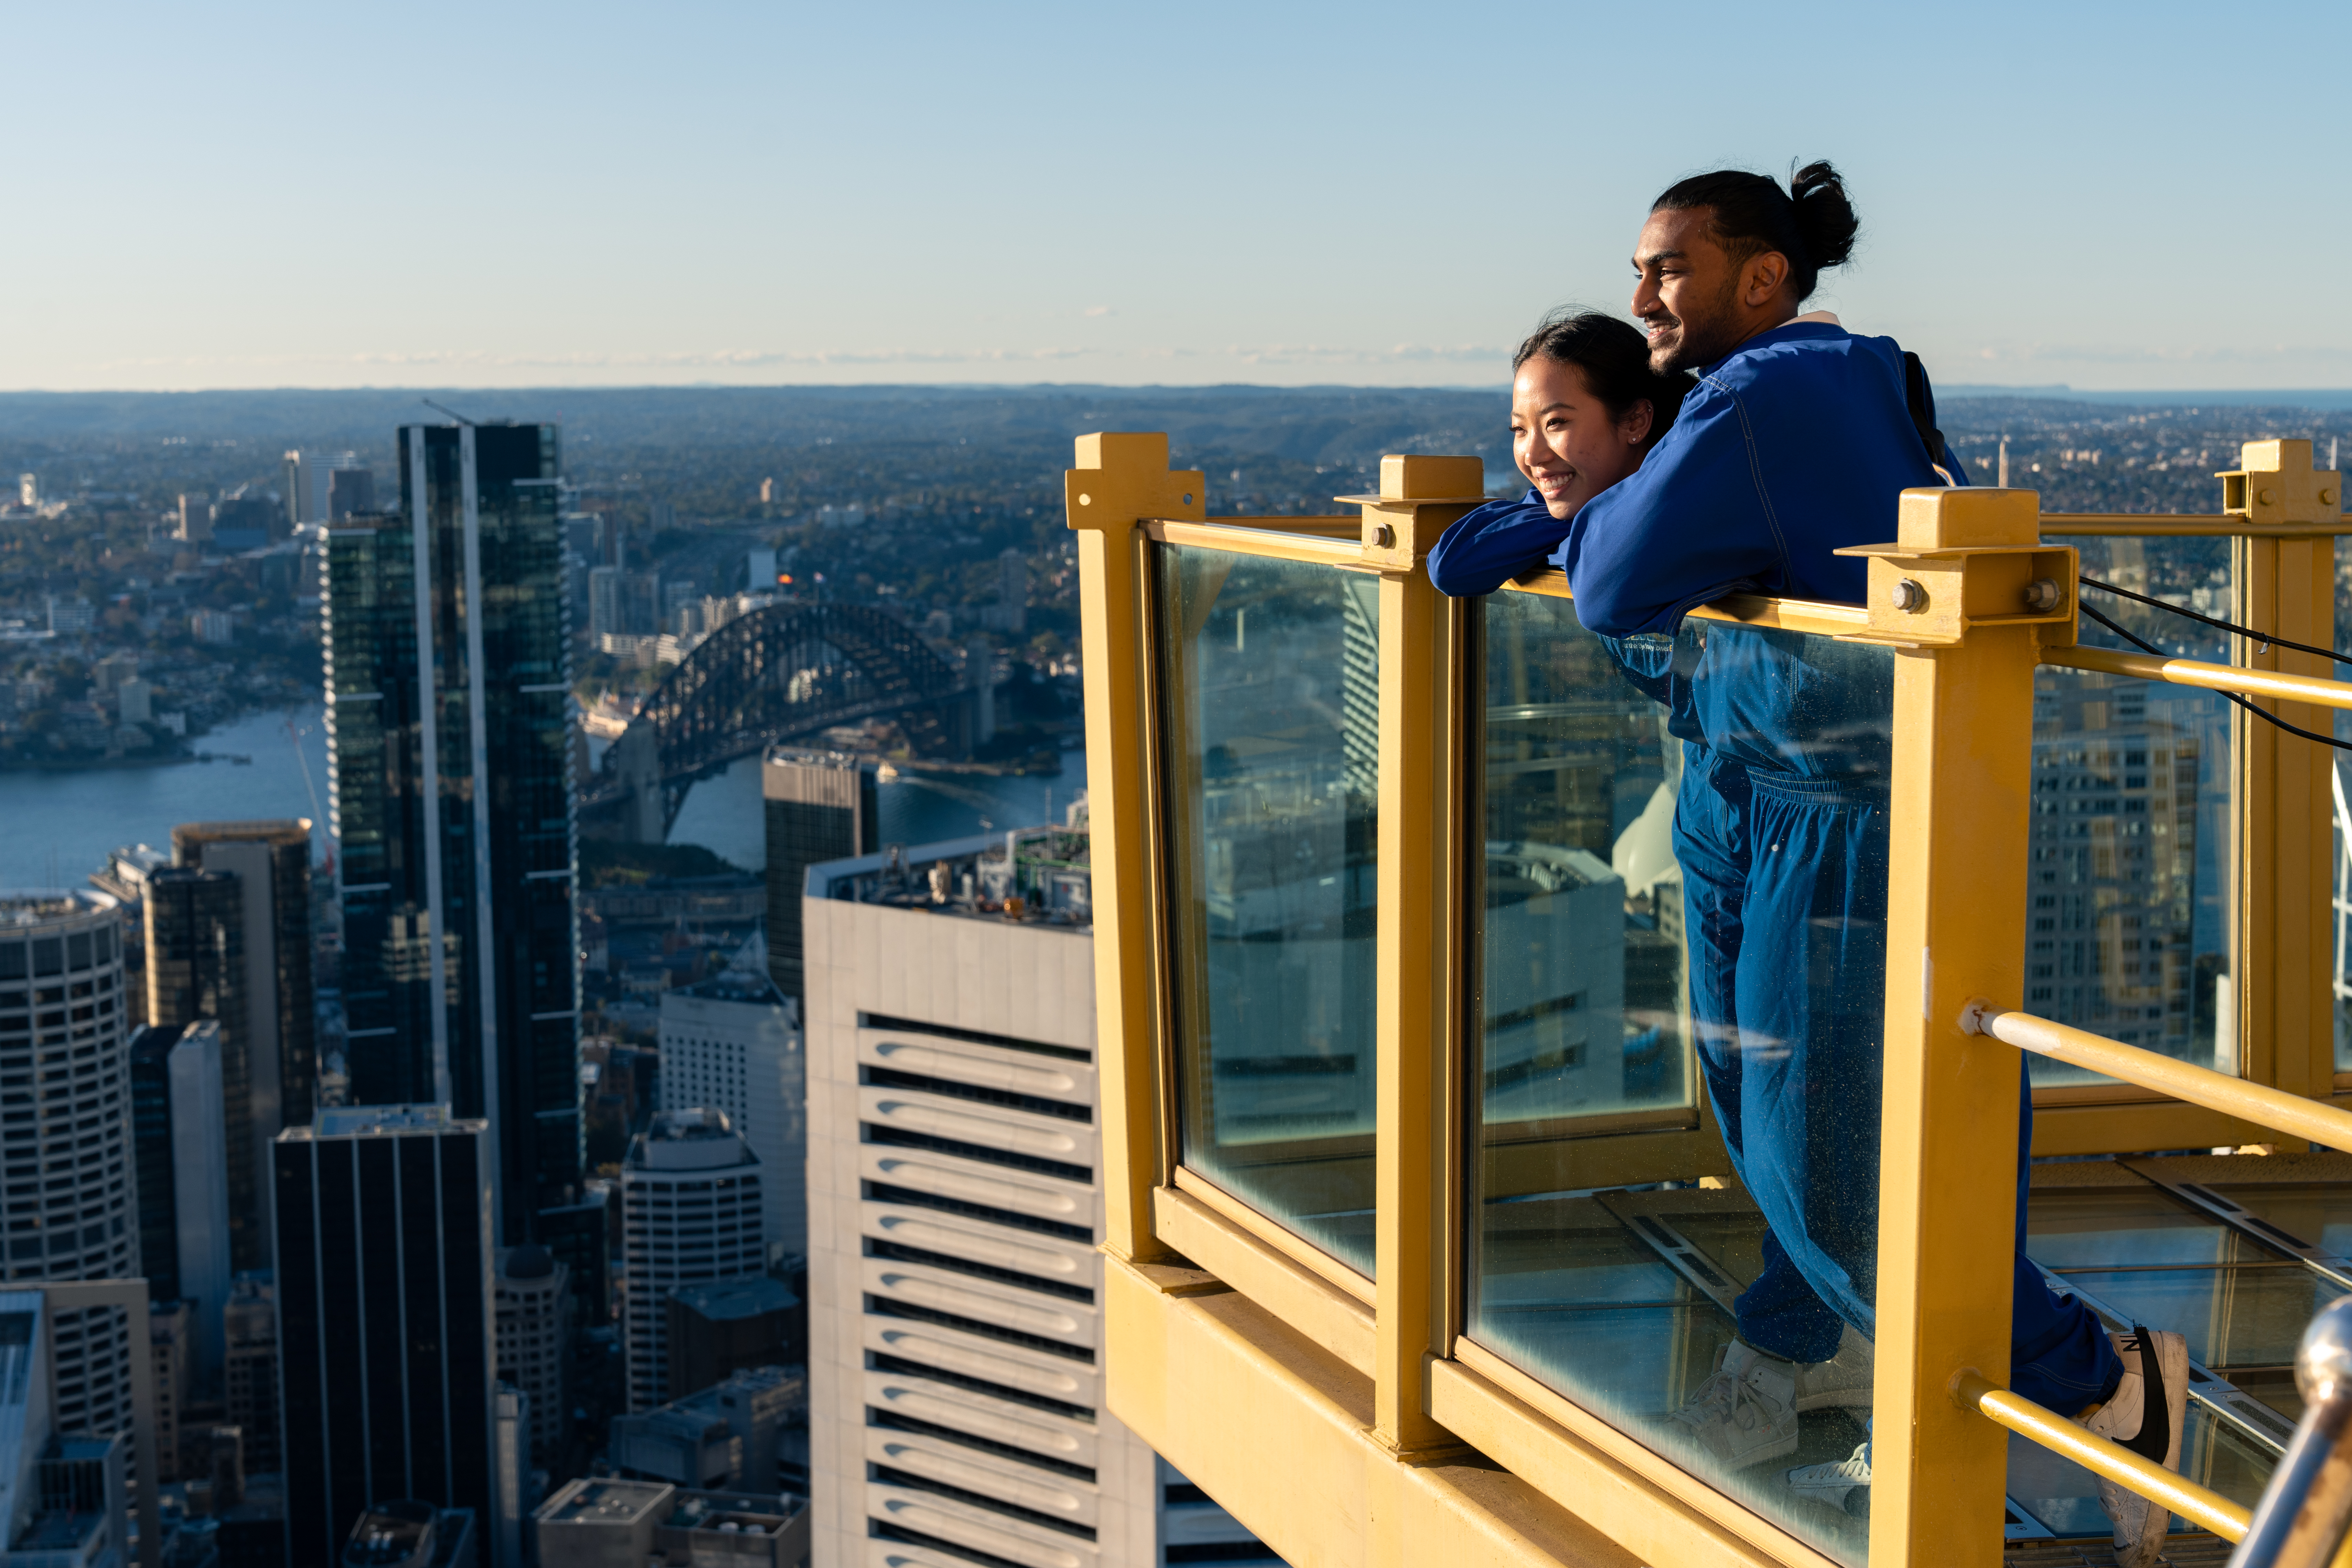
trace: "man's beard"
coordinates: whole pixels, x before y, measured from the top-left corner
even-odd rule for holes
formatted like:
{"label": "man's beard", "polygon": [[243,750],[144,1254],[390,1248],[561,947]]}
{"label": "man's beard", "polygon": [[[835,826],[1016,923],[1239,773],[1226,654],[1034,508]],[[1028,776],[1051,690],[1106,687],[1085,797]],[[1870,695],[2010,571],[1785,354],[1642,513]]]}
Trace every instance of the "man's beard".
{"label": "man's beard", "polygon": [[1652,370],[1658,374],[1696,369],[1722,357],[1737,345],[1736,300],[1739,282],[1735,273],[1701,314],[1677,317],[1681,335],[1672,349],[1652,355]]}

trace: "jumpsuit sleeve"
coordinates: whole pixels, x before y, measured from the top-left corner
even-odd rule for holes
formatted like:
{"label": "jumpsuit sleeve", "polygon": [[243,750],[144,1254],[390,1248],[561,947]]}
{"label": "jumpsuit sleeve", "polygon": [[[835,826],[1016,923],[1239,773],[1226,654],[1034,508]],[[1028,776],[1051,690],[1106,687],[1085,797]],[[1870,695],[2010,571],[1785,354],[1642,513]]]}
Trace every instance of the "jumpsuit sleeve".
{"label": "jumpsuit sleeve", "polygon": [[1430,581],[1441,593],[1456,597],[1482,595],[1497,590],[1506,581],[1544,566],[1570,525],[1552,517],[1532,487],[1517,500],[1492,500],[1467,513],[1442,534],[1425,560]]}
{"label": "jumpsuit sleeve", "polygon": [[1735,592],[1785,582],[1790,559],[1785,539],[1761,486],[1755,447],[1735,395],[1704,382],[1637,472],[1588,502],[1572,520],[1553,561],[1567,572],[1580,618],[1588,628],[1606,637],[1649,632],[1674,635],[1687,610]]}

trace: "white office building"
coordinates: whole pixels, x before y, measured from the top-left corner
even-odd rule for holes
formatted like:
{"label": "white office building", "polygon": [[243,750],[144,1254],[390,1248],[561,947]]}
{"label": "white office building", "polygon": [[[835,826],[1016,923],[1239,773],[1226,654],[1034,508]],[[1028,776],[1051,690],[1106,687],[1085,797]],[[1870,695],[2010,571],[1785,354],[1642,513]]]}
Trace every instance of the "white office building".
{"label": "white office building", "polygon": [[570,1336],[570,1269],[541,1245],[528,1244],[497,1252],[494,1282],[497,1378],[514,1386],[527,1399],[530,1428],[529,1441],[531,1456],[544,1458],[561,1439],[566,1424],[562,1376]]}
{"label": "white office building", "polygon": [[[0,898],[0,1086],[23,1099],[0,1116],[0,1169],[9,1188],[40,1196],[13,1200],[5,1269],[10,1280],[132,1280],[142,1275],[132,1164],[128,1047],[137,1024],[126,1016],[118,900],[107,893],[73,889],[14,889]],[[48,1328],[57,1356],[54,1415],[58,1430],[110,1434],[129,1429],[132,1420],[132,1363],[150,1355],[143,1321],[134,1338],[129,1316],[117,1307],[53,1307]]]}
{"label": "white office building", "polygon": [[797,1001],[782,994],[769,974],[766,934],[756,930],[726,969],[700,984],[663,993],[660,1003],[661,1101],[667,1108],[708,1107],[722,1110],[761,1163],[764,1230],[771,1260],[806,1253],[805,1175],[805,1064]]}
{"label": "white office building", "polygon": [[818,865],[807,871],[803,911],[807,984],[813,1540],[817,1568],[1003,1562],[1035,1568],[1145,1568],[1169,1560],[1276,1561],[1103,1406],[1099,1169],[1092,950],[1082,827],[1026,831]]}
{"label": "white office building", "polygon": [[667,1394],[667,1297],[677,1286],[760,1273],[764,1262],[762,1171],[759,1161],[720,1110],[692,1108],[656,1112],[647,1131],[633,1140],[621,1173],[624,1232],[621,1287],[629,1409],[643,1412],[665,1402]]}

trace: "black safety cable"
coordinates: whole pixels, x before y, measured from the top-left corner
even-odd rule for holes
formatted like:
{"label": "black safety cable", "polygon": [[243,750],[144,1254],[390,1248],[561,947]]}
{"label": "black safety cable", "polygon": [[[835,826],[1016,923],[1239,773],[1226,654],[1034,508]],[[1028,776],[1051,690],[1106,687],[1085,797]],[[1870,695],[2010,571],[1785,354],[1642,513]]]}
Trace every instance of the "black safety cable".
{"label": "black safety cable", "polygon": [[2278,637],[2187,609],[2174,604],[2084,576],[2077,578],[2083,585],[2138,602],[2197,622],[2242,637],[2261,644],[2266,648],[2273,645],[2331,659],[2337,664],[2352,664],[2352,656]]}
{"label": "black safety cable", "polygon": [[[2352,750],[2352,742],[2300,728],[2256,706],[2243,695],[2221,690],[2221,694],[2251,714],[2287,732],[2338,749]],[[2077,600],[2081,613],[2149,654],[2161,658],[2174,658],[2126,629],[2098,611]]]}

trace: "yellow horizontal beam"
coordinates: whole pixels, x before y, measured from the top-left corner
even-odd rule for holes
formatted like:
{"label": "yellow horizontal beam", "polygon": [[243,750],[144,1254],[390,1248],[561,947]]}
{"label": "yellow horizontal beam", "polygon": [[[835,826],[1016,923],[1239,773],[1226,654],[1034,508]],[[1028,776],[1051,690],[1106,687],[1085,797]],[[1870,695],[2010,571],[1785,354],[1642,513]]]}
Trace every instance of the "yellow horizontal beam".
{"label": "yellow horizontal beam", "polygon": [[[1865,605],[1742,595],[1735,595],[1689,611],[1690,617],[1831,636],[1866,629],[1870,622]],[[1546,596],[1573,599],[1565,573],[1546,568],[1507,582],[1505,589]]]}
{"label": "yellow horizontal beam", "polygon": [[1367,1378],[1373,1375],[1376,1358],[1376,1326],[1371,1308],[1305,1268],[1279,1250],[1184,1192],[1162,1186],[1153,1192],[1156,1236],[1162,1243],[1262,1306]]}
{"label": "yellow horizontal beam", "polygon": [[1392,1568],[1398,1564],[1443,1563],[1449,1568],[1637,1568],[1643,1563],[1739,1562],[1702,1553],[1644,1560],[1534,1487],[1465,1448],[1401,1456],[1372,1441],[1373,1385],[1244,1296],[1182,1270],[1105,1259],[1105,1300],[1110,1411],[1286,1562],[1303,1568]]}
{"label": "yellow horizontal beam", "polygon": [[2235,514],[2042,513],[2040,530],[2044,536],[2191,536],[2273,538],[2304,538],[2352,534],[2352,517],[2338,523],[2256,523]]}
{"label": "yellow horizontal beam", "polygon": [[2088,1068],[2231,1116],[2335,1149],[2352,1149],[2352,1112],[2283,1090],[2228,1075],[2046,1019],[1979,1003],[1972,1005],[1961,1023],[1964,1029],[1990,1036],[2019,1048]]}
{"label": "yellow horizontal beam", "polygon": [[2059,1454],[2234,1543],[2247,1534],[2252,1517],[2249,1510],[2047,1409],[2003,1389],[1973,1371],[1963,1371],[1954,1382],[1955,1397],[1960,1405]]}
{"label": "yellow horizontal beam", "polygon": [[2295,700],[2337,709],[2352,709],[2352,683],[2180,658],[2169,658],[2079,645],[2042,649],[2040,663],[2216,690]]}
{"label": "yellow horizontal beam", "polygon": [[1139,524],[1139,531],[1155,542],[1338,567],[1360,566],[1363,553],[1360,539],[1336,540],[1321,534],[1212,522],[1150,520]]}
{"label": "yellow horizontal beam", "polygon": [[1429,1363],[1432,1413],[1441,1425],[1655,1564],[1794,1568],[1833,1568],[1832,1560],[1470,1340],[1455,1340],[1455,1359]]}
{"label": "yellow horizontal beam", "polygon": [[1236,1228],[1250,1235],[1264,1245],[1370,1308],[1378,1302],[1375,1282],[1340,1262],[1189,1168],[1179,1165],[1173,1173],[1173,1186]]}

